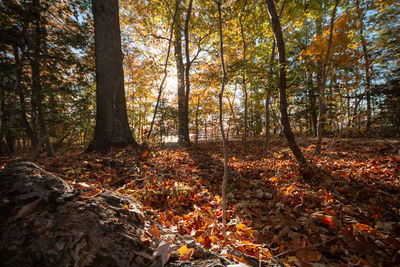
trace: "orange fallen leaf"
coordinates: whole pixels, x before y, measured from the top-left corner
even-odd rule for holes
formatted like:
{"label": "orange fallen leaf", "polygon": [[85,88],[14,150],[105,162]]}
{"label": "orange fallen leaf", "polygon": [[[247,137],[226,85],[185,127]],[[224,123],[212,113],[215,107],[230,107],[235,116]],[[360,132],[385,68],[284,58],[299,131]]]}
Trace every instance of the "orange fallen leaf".
{"label": "orange fallen leaf", "polygon": [[149,153],[149,151],[148,150],[144,151],[141,155],[141,159],[142,157],[143,159],[147,157]]}
{"label": "orange fallen leaf", "polygon": [[192,248],[187,248],[187,245],[186,244],[184,245],[180,248],[177,250],[180,255],[180,259],[183,260],[189,260],[192,255],[194,251],[194,249]]}
{"label": "orange fallen leaf", "polygon": [[333,218],[330,216],[326,216],[321,218],[321,222],[329,226],[330,229],[334,229],[337,228],[333,221]]}
{"label": "orange fallen leaf", "polygon": [[96,189],[90,192],[87,192],[80,195],[80,198],[83,199],[87,199],[95,197],[102,193],[102,190],[96,188]]}
{"label": "orange fallen leaf", "polygon": [[160,230],[159,230],[155,228],[151,228],[148,230],[149,232],[152,236],[153,237],[160,238],[161,235]]}

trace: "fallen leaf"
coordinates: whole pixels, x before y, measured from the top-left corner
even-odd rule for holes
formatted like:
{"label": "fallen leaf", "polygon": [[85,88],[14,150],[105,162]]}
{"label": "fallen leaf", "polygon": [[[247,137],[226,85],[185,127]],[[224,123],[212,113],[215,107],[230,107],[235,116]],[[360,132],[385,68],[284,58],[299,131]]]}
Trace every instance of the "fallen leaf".
{"label": "fallen leaf", "polygon": [[184,245],[180,248],[177,250],[180,255],[180,259],[184,261],[189,260],[192,255],[194,251],[194,249],[192,248],[187,248],[187,245],[186,244]]}
{"label": "fallen leaf", "polygon": [[161,235],[160,230],[159,230],[155,228],[151,228],[148,230],[149,232],[152,236],[153,237],[160,238]]}

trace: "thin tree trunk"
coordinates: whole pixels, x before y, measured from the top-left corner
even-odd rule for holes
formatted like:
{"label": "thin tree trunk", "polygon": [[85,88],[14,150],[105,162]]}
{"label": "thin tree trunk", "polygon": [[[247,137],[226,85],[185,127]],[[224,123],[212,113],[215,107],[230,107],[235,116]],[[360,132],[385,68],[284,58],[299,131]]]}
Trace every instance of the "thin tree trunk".
{"label": "thin tree trunk", "polygon": [[309,166],[308,162],[303,155],[296,142],[292,131],[290,125],[290,123],[287,111],[286,87],[286,64],[285,45],[283,37],[282,30],[278,15],[275,8],[274,0],[266,0],[269,15],[271,19],[271,22],[278,50],[279,60],[279,78],[280,98],[280,102],[281,120],[284,131],[288,144],[298,163],[303,166]]}
{"label": "thin tree trunk", "polygon": [[40,73],[40,64],[41,56],[40,58],[42,39],[45,39],[44,32],[44,28],[41,24],[41,8],[39,0],[34,0],[33,4],[35,8],[35,14],[34,12],[35,20],[35,26],[33,54],[33,59],[31,63],[32,75],[32,91],[34,96],[33,101],[37,109],[37,111],[41,133],[45,138],[47,156],[52,157],[54,156],[54,152],[52,146],[49,136],[49,134],[45,120],[42,104],[42,89]]}
{"label": "thin tree trunk", "polygon": [[199,126],[198,128],[199,125],[198,120],[199,110],[200,100],[200,96],[198,96],[196,108],[195,126],[195,143],[198,144],[199,128],[198,130]]}
{"label": "thin tree trunk", "polygon": [[226,188],[228,176],[228,153],[227,142],[225,136],[223,122],[223,96],[225,88],[226,74],[224,59],[223,46],[222,20],[221,7],[221,0],[216,1],[218,12],[219,26],[220,48],[220,56],[222,72],[222,77],[221,90],[219,96],[219,122],[220,130],[222,138],[223,145],[224,161],[224,167],[223,180],[221,188],[222,194],[222,204],[223,212],[222,216],[223,226],[223,235],[225,240],[227,239],[226,234],[226,227],[227,223],[226,218]]}
{"label": "thin tree trunk", "polygon": [[333,30],[335,18],[337,7],[339,3],[339,0],[335,0],[335,5],[332,12],[330,24],[330,32],[327,51],[323,62],[322,69],[322,79],[321,84],[319,88],[319,110],[318,133],[318,138],[315,151],[315,154],[319,154],[321,149],[322,140],[325,130],[326,118],[325,95],[325,91],[327,76],[327,70],[326,70],[329,58],[332,43],[333,35]]}
{"label": "thin tree trunk", "polygon": [[245,0],[242,12],[239,16],[239,20],[241,36],[242,40],[242,58],[243,62],[242,73],[242,87],[244,95],[244,129],[242,139],[243,149],[245,154],[249,153],[248,152],[247,139],[248,132],[247,134],[248,128],[248,95],[246,81],[245,68],[246,70],[246,43],[244,33],[243,25],[242,21],[242,17],[244,13],[247,2]]}
{"label": "thin tree trunk", "polygon": [[316,110],[315,102],[315,89],[313,83],[313,72],[310,73],[309,82],[309,90],[310,108],[311,118],[313,133],[314,136],[317,136],[318,128],[318,122]]}
{"label": "thin tree trunk", "polygon": [[[271,95],[272,88],[273,68],[275,56],[276,44],[275,39],[273,39],[273,42],[271,52],[270,62],[269,67],[268,80],[269,84],[267,88],[266,100],[265,109],[265,123],[266,133],[264,147],[265,150],[268,146],[269,141],[270,121],[270,112],[269,107]],[[285,6],[286,0],[284,0],[281,8],[280,11],[278,18],[280,18],[283,12]]]}
{"label": "thin tree trunk", "polygon": [[361,11],[359,5],[359,0],[356,0],[356,6],[358,17],[360,24],[360,30],[359,30],[362,48],[364,60],[365,75],[366,83],[366,90],[367,112],[367,118],[366,129],[369,133],[370,130],[371,120],[371,79],[370,75],[371,71],[370,69],[371,67],[370,56],[369,56],[367,44],[364,33],[364,25],[362,16]]}
{"label": "thin tree trunk", "polygon": [[179,6],[179,0],[176,0],[175,11],[174,10],[173,20],[171,26],[170,34],[167,52],[166,60],[164,66],[164,76],[161,83],[159,88],[157,100],[152,120],[150,128],[147,137],[147,139],[149,139],[151,135],[153,128],[155,120],[159,105],[162,93],[163,86],[167,77],[168,72],[167,71],[169,58],[173,35],[173,32],[176,18],[177,10]]}
{"label": "thin tree trunk", "polygon": [[189,107],[190,85],[190,72],[191,62],[190,57],[189,42],[190,44],[189,35],[189,26],[192,9],[193,0],[190,0],[189,3],[185,21],[184,31],[185,49],[185,58],[186,62],[185,71],[185,94],[184,117],[184,139],[186,144],[190,144],[189,127]]}

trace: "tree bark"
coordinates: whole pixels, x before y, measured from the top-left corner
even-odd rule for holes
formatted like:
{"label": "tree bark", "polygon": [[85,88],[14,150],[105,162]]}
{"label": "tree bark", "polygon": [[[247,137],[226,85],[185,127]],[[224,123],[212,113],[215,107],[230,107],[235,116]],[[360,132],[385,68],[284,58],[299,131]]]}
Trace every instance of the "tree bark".
{"label": "tree bark", "polygon": [[333,30],[335,18],[337,7],[339,3],[339,0],[335,0],[335,5],[332,12],[330,24],[330,33],[329,37],[328,46],[326,53],[321,70],[322,74],[321,83],[319,89],[319,110],[318,133],[318,138],[315,151],[316,154],[319,154],[321,149],[322,139],[324,134],[326,121],[326,117],[325,96],[325,91],[327,76],[327,70],[326,70],[331,48],[333,36]]}
{"label": "tree bark", "polygon": [[97,108],[95,133],[92,141],[86,150],[88,152],[94,150],[101,151],[110,149],[112,146],[121,147],[129,145],[137,146],[137,144],[130,130],[127,114],[124,87],[123,58],[121,47],[121,41],[119,19],[118,4],[118,0],[93,0],[92,8],[94,19],[95,45],[96,81],[97,86],[96,93]]}
{"label": "tree bark", "polygon": [[196,109],[195,122],[195,143],[198,144],[199,130],[199,123],[198,119],[199,113],[200,97],[200,96],[199,94],[197,101]]}
{"label": "tree bark", "polygon": [[185,67],[183,62],[182,49],[182,44],[181,21],[181,15],[182,13],[180,5],[182,0],[175,0],[178,1],[178,8],[176,18],[175,28],[174,32],[175,36],[174,48],[177,68],[177,77],[178,111],[178,143],[183,144],[187,142],[186,138],[185,129],[185,111],[184,113],[185,105]]}
{"label": "tree bark", "polygon": [[227,143],[224,131],[222,110],[223,106],[223,96],[225,88],[226,77],[226,73],[224,60],[223,45],[222,19],[221,8],[221,0],[217,1],[216,2],[218,10],[219,31],[220,45],[220,54],[222,77],[221,86],[221,90],[219,94],[219,122],[220,130],[222,138],[223,145],[224,163],[224,167],[223,180],[221,188],[222,194],[222,204],[223,212],[222,216],[223,226],[223,235],[225,239],[227,238],[226,233],[226,227],[227,223],[226,218],[226,188],[228,176],[228,152]]}
{"label": "tree bark", "polygon": [[186,14],[184,30],[185,50],[185,62],[186,60],[185,69],[185,102],[183,114],[184,122],[184,139],[186,144],[190,144],[189,127],[189,107],[190,85],[190,71],[191,65],[189,45],[190,41],[189,36],[189,26],[191,15],[192,10],[193,0],[190,0],[188,6],[187,14]]}
{"label": "tree bark", "polygon": [[242,41],[242,58],[243,62],[242,73],[242,87],[244,95],[244,127],[242,139],[244,153],[247,154],[248,152],[247,138],[248,132],[247,134],[248,128],[248,95],[246,83],[246,76],[245,72],[246,64],[246,43],[244,33],[243,25],[242,21],[242,17],[244,13],[247,2],[245,0],[242,12],[239,16],[239,22]]}
{"label": "tree bark", "polygon": [[[270,121],[270,111],[269,107],[270,103],[272,87],[273,69],[274,61],[275,57],[276,43],[274,38],[273,41],[273,45],[272,45],[270,61],[269,67],[268,80],[269,84],[266,90],[267,90],[266,98],[265,111],[265,125],[266,133],[264,147],[265,150],[268,146],[269,141]],[[278,18],[280,18],[283,12],[285,6],[286,0],[284,0],[281,8],[280,11]]]}
{"label": "tree bark", "polygon": [[362,16],[359,4],[359,0],[356,0],[356,6],[358,17],[360,24],[360,28],[359,32],[361,41],[362,48],[364,60],[365,75],[366,83],[366,90],[367,112],[367,117],[366,130],[370,132],[371,118],[371,76],[370,78],[371,69],[370,71],[371,65],[370,58],[368,50],[367,44],[364,33],[364,25]]}
{"label": "tree bark", "polygon": [[317,136],[318,130],[318,120],[316,111],[316,107],[315,103],[316,101],[315,94],[315,90],[313,82],[313,72],[310,72],[309,83],[309,94],[310,106],[311,122],[314,136]]}
{"label": "tree bark", "polygon": [[288,144],[298,163],[303,166],[308,166],[309,164],[303,155],[296,142],[292,131],[290,125],[287,109],[286,88],[287,88],[286,81],[286,64],[285,45],[283,37],[282,30],[278,15],[275,7],[274,0],[266,0],[269,15],[271,20],[272,28],[274,33],[275,39],[277,45],[279,58],[279,77],[280,99],[280,103],[281,119],[282,125],[284,129],[284,133],[287,140]]}

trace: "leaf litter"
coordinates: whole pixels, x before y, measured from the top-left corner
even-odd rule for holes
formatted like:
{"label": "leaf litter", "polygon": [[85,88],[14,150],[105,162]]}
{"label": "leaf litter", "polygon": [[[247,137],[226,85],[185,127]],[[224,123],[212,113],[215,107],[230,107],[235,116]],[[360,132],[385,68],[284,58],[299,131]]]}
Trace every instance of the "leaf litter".
{"label": "leaf litter", "polygon": [[262,141],[251,141],[249,155],[243,155],[240,142],[229,142],[231,157],[229,161],[229,181],[227,189],[228,211],[227,240],[222,237],[222,213],[220,187],[223,169],[222,145],[217,143],[203,143],[187,148],[174,146],[141,151],[127,149],[106,154],[95,153],[85,154],[70,152],[52,159],[43,158],[38,161],[47,170],[58,174],[76,188],[82,190],[82,198],[96,197],[104,188],[118,193],[135,197],[142,203],[146,221],[141,241],[154,249],[161,257],[164,265],[173,252],[182,260],[187,260],[199,254],[198,247],[218,253],[238,262],[249,263],[249,259],[267,261],[277,258],[287,266],[321,266],[325,265],[392,266],[400,264],[400,157],[382,146],[380,142],[337,139],[334,146],[325,141],[322,155],[318,157],[313,155],[314,146],[311,139],[303,139],[300,143],[306,155],[318,169],[310,177],[300,170],[281,139],[275,139],[267,150],[263,150]]}

